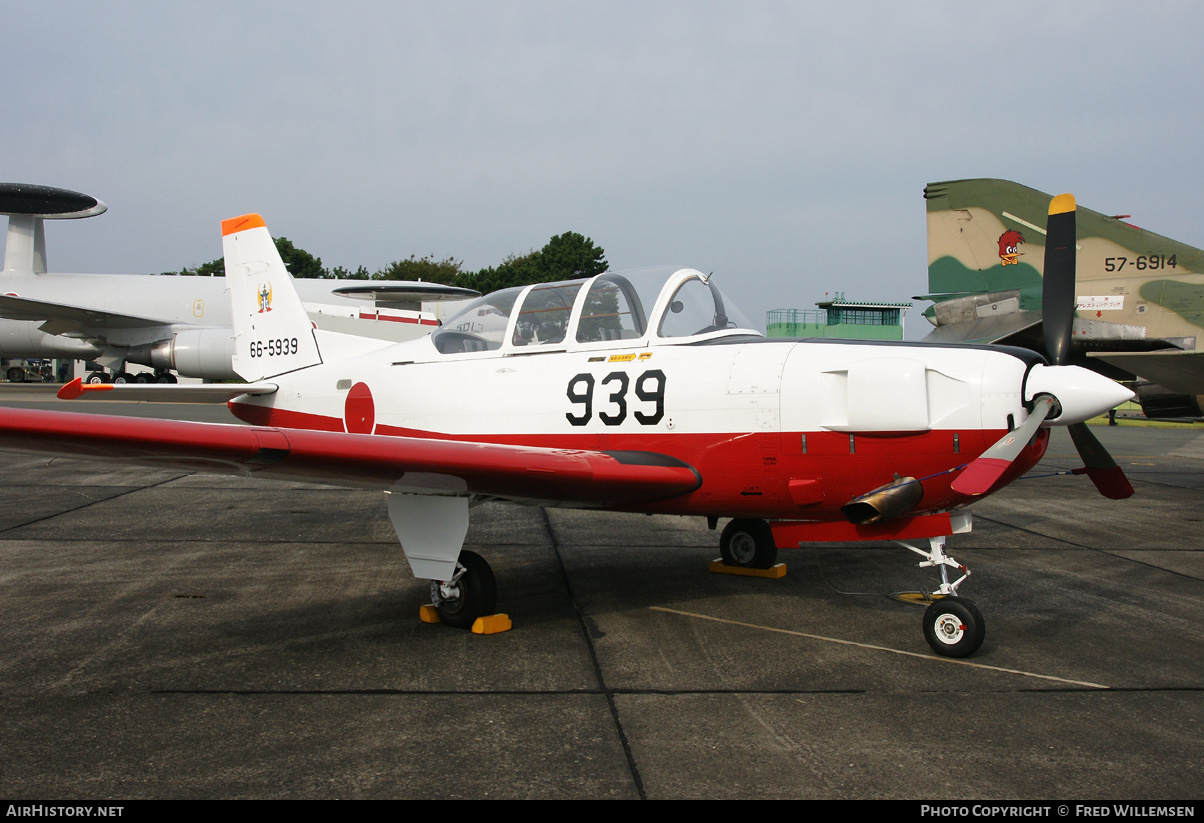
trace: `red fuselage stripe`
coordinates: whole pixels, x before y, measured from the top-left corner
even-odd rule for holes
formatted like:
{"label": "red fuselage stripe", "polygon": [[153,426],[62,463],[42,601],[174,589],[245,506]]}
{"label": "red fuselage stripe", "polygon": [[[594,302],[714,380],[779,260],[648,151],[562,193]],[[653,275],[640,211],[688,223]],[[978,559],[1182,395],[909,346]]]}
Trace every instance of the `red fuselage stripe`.
{"label": "red fuselage stripe", "polygon": [[[920,433],[858,433],[850,439],[849,433],[823,431],[806,433],[806,452],[800,432],[679,433],[455,434],[376,425],[375,435],[598,451],[647,451],[671,456],[693,467],[703,479],[701,487],[688,494],[632,509],[639,511],[703,515],[832,520],[844,518],[839,509],[855,498],[893,480],[896,474],[922,479],[924,494],[914,513],[949,510],[972,502],[979,497],[957,493],[950,486],[958,471],[1004,434],[1000,431],[932,431]],[[252,425],[345,432],[343,419],[255,405],[230,403],[234,415]],[[1032,468],[1045,453],[1049,432],[1044,428],[994,486],[999,488]],[[802,505],[791,496],[790,481],[813,480],[820,493],[807,494]]]}

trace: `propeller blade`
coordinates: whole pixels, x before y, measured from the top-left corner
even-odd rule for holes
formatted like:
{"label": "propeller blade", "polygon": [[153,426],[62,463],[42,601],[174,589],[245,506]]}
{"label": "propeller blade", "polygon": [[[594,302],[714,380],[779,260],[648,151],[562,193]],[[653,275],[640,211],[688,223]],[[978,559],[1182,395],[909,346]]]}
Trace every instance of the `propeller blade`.
{"label": "propeller blade", "polygon": [[1112,499],[1124,499],[1133,495],[1134,491],[1123,472],[1089,429],[1086,423],[1078,423],[1067,427],[1078,452],[1085,464],[1084,468],[1075,470],[1075,473],[1086,473],[1103,496]]}
{"label": "propeller blade", "polygon": [[982,495],[991,489],[1027,445],[1054,407],[1055,401],[1053,397],[1042,394],[1035,399],[1033,410],[1022,425],[1004,436],[966,466],[962,472],[951,484],[953,490],[959,493],[974,496]]}
{"label": "propeller blade", "polygon": [[[1044,342],[1051,365],[1067,365],[1070,357],[1073,323],[1076,306],[1076,247],[1077,237],[1075,200],[1072,194],[1061,194],[1052,199],[1049,207],[1042,295]],[[1122,471],[1083,422],[1067,427],[1085,467],[1075,473],[1086,473],[1101,493],[1110,499],[1123,499],[1133,495],[1133,489]]]}
{"label": "propeller blade", "polygon": [[1042,292],[1042,309],[1044,340],[1047,355],[1052,365],[1067,365],[1070,357],[1071,342],[1076,303],[1075,289],[1077,232],[1075,199],[1070,193],[1053,197],[1049,207]]}

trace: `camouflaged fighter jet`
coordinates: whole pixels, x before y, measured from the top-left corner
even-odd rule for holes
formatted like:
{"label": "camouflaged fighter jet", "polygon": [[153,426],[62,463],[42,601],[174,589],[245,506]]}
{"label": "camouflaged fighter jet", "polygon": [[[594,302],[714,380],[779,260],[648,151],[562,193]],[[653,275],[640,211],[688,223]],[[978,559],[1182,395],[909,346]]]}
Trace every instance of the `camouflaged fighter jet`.
{"label": "camouflaged fighter jet", "polygon": [[[1149,417],[1201,416],[1204,396],[1204,251],[1123,222],[1126,215],[1110,217],[1079,206],[1076,304],[1071,361],[1121,380],[1142,379],[1136,388],[1144,410]],[[927,209],[930,294],[917,297],[935,302],[924,314],[936,328],[927,340],[938,343],[985,342],[1022,346],[1044,353],[1041,319],[1046,213],[1053,196],[1009,181],[993,179],[974,179],[931,183],[924,190]]]}

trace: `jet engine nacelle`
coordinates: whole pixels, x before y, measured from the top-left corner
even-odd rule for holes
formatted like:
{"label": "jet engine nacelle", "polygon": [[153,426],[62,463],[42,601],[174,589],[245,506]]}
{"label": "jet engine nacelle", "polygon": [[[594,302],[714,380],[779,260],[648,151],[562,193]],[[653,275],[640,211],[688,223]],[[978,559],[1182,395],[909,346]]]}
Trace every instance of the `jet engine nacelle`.
{"label": "jet engine nacelle", "polygon": [[0,356],[7,358],[45,358],[50,357],[89,360],[96,358],[101,354],[101,349],[86,341],[68,337],[50,334],[40,330],[39,321],[0,320]]}
{"label": "jet engine nacelle", "polygon": [[235,346],[232,330],[220,328],[190,329],[179,332],[169,339],[130,348],[126,357],[127,361],[153,367],[157,370],[173,370],[182,376],[195,377],[211,380],[238,379],[232,367],[232,362]]}

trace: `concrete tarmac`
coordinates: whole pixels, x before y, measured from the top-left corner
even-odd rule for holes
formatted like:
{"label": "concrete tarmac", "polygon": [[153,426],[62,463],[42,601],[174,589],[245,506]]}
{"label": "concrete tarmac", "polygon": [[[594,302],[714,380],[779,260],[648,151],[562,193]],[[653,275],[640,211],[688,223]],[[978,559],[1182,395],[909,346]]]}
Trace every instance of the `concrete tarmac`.
{"label": "concrete tarmac", "polygon": [[[1204,427],[1095,429],[1138,492],[1128,501],[1105,501],[1083,477],[1026,478],[975,506],[975,531],[950,539],[948,552],[974,572],[962,590],[986,616],[987,642],[968,662],[936,658],[921,636],[921,607],[893,600],[891,593],[935,588],[936,576],[898,546],[828,543],[780,553],[790,573],[775,581],[710,574],[718,537],[700,520],[486,505],[475,508],[467,545],[490,560],[513,631],[489,637],[418,622],[428,585],[412,578],[377,493],[0,453],[6,503],[0,517],[0,796],[83,801],[147,798],[842,798],[1113,800],[1194,799],[1204,795]],[[224,407],[57,403],[36,392],[4,389],[0,404],[229,421]],[[1060,429],[1036,476],[1079,464]]]}

